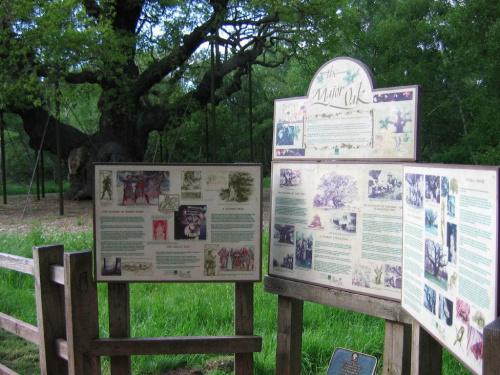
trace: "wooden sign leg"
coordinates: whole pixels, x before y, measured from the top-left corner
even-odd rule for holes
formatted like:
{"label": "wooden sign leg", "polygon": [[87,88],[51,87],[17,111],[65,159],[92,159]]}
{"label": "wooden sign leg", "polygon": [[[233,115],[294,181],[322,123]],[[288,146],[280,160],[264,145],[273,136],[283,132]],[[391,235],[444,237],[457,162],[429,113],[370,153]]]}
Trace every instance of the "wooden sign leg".
{"label": "wooden sign leg", "polygon": [[383,362],[383,374],[397,375],[410,374],[411,358],[411,348],[412,326],[407,324],[386,320],[385,323],[385,336]]}
{"label": "wooden sign leg", "polygon": [[411,367],[411,375],[441,375],[442,371],[442,346],[418,324],[417,320],[413,320],[412,333],[412,344]]}
{"label": "wooden sign leg", "polygon": [[[130,304],[129,283],[109,283],[108,286],[109,322],[109,333],[111,338],[126,338],[130,337]],[[111,359],[111,375],[122,375],[131,374],[131,360],[130,356],[113,356]]]}
{"label": "wooden sign leg", "polygon": [[[253,295],[253,283],[235,283],[235,335],[253,335],[254,324]],[[254,374],[254,358],[253,353],[235,353],[235,375],[239,375]]]}
{"label": "wooden sign leg", "polygon": [[483,366],[483,375],[492,375],[500,373],[500,358],[499,354],[500,350],[500,319],[497,319],[492,322],[484,327],[483,334],[484,335],[483,342],[484,351]]}
{"label": "wooden sign leg", "polygon": [[300,375],[301,363],[302,329],[303,329],[303,300],[299,300],[287,297],[278,296],[278,327],[276,357],[276,374],[283,375]]}

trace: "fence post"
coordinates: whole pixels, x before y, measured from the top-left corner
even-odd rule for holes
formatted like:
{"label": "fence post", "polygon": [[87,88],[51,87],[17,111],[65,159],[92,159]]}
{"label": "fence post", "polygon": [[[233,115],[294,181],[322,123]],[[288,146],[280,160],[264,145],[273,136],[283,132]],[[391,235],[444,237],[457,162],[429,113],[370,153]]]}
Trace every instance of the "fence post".
{"label": "fence post", "polygon": [[[254,324],[253,295],[253,283],[235,283],[235,335],[253,335]],[[254,358],[253,353],[235,353],[235,375],[242,375],[254,373]]]}
{"label": "fence post", "polygon": [[68,363],[69,373],[73,375],[101,375],[100,361],[100,357],[89,355],[92,340],[99,338],[97,287],[93,279],[92,270],[92,252],[88,250],[64,254],[64,263],[66,323],[68,355]]}
{"label": "fence post", "polygon": [[65,339],[64,291],[63,287],[51,281],[51,265],[63,265],[63,255],[64,249],[63,245],[48,245],[46,246],[38,246],[33,248],[34,272],[36,304],[37,316],[37,321],[39,336],[39,350],[40,370],[42,375],[59,375],[68,373],[67,362],[56,354],[56,339],[61,338]]}
{"label": "fence post", "polygon": [[[110,338],[126,338],[130,337],[130,301],[129,284],[120,282],[116,283],[108,283],[109,332]],[[122,375],[131,374],[131,360],[130,356],[111,356],[111,375]]]}
{"label": "fence post", "polygon": [[494,375],[499,373],[500,365],[500,358],[499,354],[500,350],[500,319],[496,319],[484,327],[483,332],[483,346],[484,350],[483,365],[483,375]]}

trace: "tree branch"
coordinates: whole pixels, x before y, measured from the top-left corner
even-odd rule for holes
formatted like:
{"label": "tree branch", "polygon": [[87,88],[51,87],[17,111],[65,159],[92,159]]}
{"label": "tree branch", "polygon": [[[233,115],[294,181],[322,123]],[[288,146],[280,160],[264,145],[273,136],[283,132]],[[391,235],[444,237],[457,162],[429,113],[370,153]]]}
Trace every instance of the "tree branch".
{"label": "tree branch", "polygon": [[83,0],[83,5],[85,6],[86,12],[88,16],[98,20],[101,14],[102,14],[102,10],[95,0]]}
{"label": "tree branch", "polygon": [[[183,40],[183,44],[174,49],[171,53],[150,66],[142,73],[137,82],[133,91],[133,95],[139,97],[143,95],[151,88],[162,80],[166,76],[179,67],[185,64],[187,61],[200,45],[207,40],[208,33],[215,30],[223,23],[219,13],[214,12],[208,21],[197,27],[188,35],[184,36]],[[218,12],[225,11],[227,11],[228,0],[219,0],[217,8]]]}
{"label": "tree branch", "polygon": [[[41,145],[42,139],[45,139],[41,149],[52,152],[55,156],[57,154],[56,127],[57,121],[49,113],[40,107],[36,107],[22,111],[15,112],[22,118],[24,128],[30,139],[29,146],[35,150],[39,150]],[[64,140],[61,145],[61,154],[63,159],[67,159],[72,149],[91,144],[91,140],[89,136],[77,129],[65,123],[60,123],[61,137]]]}

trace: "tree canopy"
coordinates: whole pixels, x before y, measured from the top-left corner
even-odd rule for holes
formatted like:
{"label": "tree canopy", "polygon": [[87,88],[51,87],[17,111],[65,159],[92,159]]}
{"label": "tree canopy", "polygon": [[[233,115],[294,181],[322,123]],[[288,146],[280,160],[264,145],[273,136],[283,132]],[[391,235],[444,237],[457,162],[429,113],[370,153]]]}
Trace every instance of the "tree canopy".
{"label": "tree canopy", "polygon": [[[8,115],[8,130],[21,127],[28,136],[31,149],[43,149],[56,154],[55,122],[62,121],[62,157],[69,165],[72,187],[70,198],[85,198],[92,194],[92,162],[154,160],[158,142],[169,150],[172,162],[216,162],[252,161],[250,145],[255,140],[255,159],[267,166],[271,159],[273,99],[305,95],[314,72],[328,60],[338,56],[349,56],[363,61],[373,72],[379,88],[419,84],[422,88],[421,161],[467,164],[498,164],[500,159],[500,114],[497,110],[500,99],[500,79],[497,72],[500,68],[500,7],[497,1],[402,0],[392,1],[364,0],[263,1],[221,0],[59,0],[53,1],[5,0],[0,7],[0,113]],[[216,109],[217,127],[210,127]],[[252,105],[252,120],[249,115],[250,101]]]}
{"label": "tree canopy", "polygon": [[80,150],[74,169],[74,197],[86,197],[90,192],[90,161],[143,161],[150,133],[178,127],[192,114],[210,105],[216,106],[241,89],[242,79],[252,66],[275,67],[282,65],[305,42],[314,17],[321,17],[320,6],[300,1],[278,2],[214,0],[185,2],[173,0],[118,0],[114,1],[72,0],[47,2],[7,1],[1,12],[1,76],[4,91],[1,97],[0,109],[20,116],[33,148],[39,146],[47,124],[47,137],[42,148],[55,152],[55,126],[62,85],[95,85],[100,90],[96,110],[100,114],[97,128],[90,134],[67,124],[62,125],[63,138],[62,155],[66,160],[74,150]]}

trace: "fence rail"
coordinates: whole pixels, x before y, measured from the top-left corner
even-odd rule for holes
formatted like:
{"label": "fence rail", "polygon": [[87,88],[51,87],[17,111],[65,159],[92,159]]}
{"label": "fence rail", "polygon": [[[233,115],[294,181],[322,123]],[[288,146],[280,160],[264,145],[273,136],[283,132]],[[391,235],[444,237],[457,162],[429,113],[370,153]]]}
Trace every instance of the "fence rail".
{"label": "fence rail", "polygon": [[[41,374],[101,375],[100,356],[111,356],[111,375],[131,373],[130,355],[235,353],[235,375],[253,374],[253,353],[262,350],[262,337],[253,335],[253,283],[235,283],[235,336],[216,336],[153,338],[130,338],[129,303],[128,283],[108,284],[110,327],[110,338],[99,338],[97,299],[97,287],[92,275],[92,251],[65,253],[62,245],[34,247],[33,260],[0,252],[0,268],[6,269],[34,276],[37,317],[37,327],[0,312],[0,328],[37,345],[39,349]],[[266,291],[278,295],[278,340],[276,366],[276,374],[300,374],[303,301],[315,302],[377,316],[386,320],[385,332],[384,373],[393,374],[441,374],[441,345],[403,311],[397,302],[387,301],[274,278],[266,277],[264,281]],[[484,327],[483,375],[498,374],[500,369],[500,318]],[[14,371],[0,364],[0,375],[16,375]],[[411,355],[409,355],[409,341],[411,345]]]}
{"label": "fence rail", "polygon": [[[111,374],[131,374],[130,355],[235,353],[235,374],[242,375],[253,373],[253,353],[262,350],[262,337],[253,335],[253,283],[235,283],[235,336],[218,336],[147,338],[129,338],[130,320],[128,283],[108,284],[110,327],[110,338],[99,338],[99,329],[97,299],[97,287],[92,274],[92,252],[87,250],[65,253],[63,245],[36,246],[33,250],[33,260],[0,252],[0,268],[6,269],[34,276],[37,317],[37,327],[0,312],[0,328],[37,345],[39,349],[41,375],[57,375],[61,374],[82,375],[101,375],[100,356],[111,356]],[[0,364],[0,375],[13,375],[17,373]]]}

